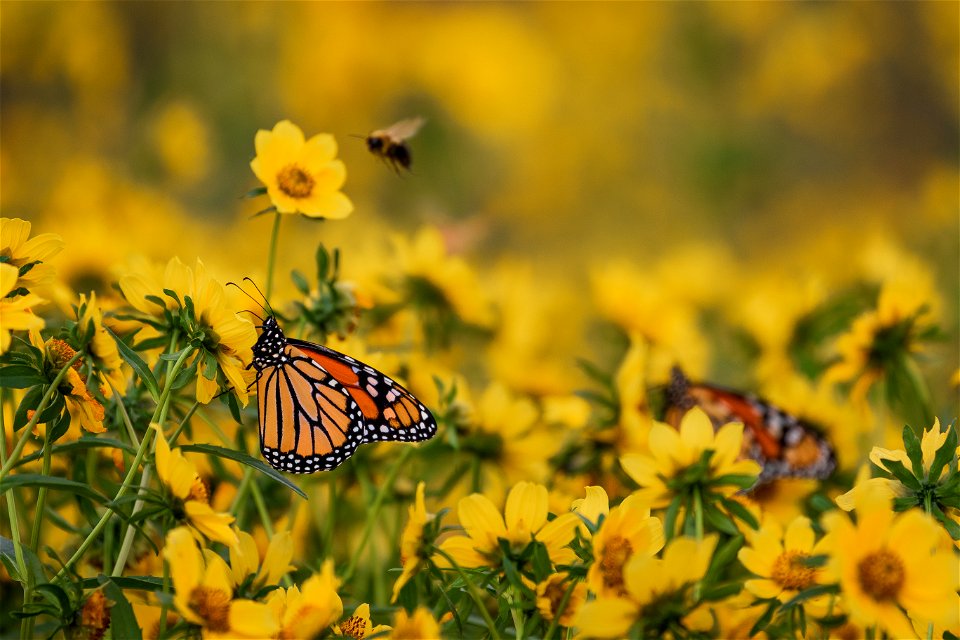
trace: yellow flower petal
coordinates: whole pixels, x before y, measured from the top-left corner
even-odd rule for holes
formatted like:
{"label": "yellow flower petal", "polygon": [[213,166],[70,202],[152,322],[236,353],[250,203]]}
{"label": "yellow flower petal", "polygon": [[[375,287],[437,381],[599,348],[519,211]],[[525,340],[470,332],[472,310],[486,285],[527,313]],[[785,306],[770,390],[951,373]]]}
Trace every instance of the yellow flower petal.
{"label": "yellow flower petal", "polygon": [[235,519],[231,514],[215,512],[208,504],[194,500],[189,500],[184,503],[184,509],[189,523],[211,540],[224,543],[229,546],[237,543],[237,535],[231,526]]}
{"label": "yellow flower petal", "polygon": [[810,553],[814,547],[815,539],[815,535],[808,518],[802,516],[795,518],[788,526],[784,538],[784,548],[788,550],[798,550],[806,553]]}
{"label": "yellow flower petal", "polygon": [[230,605],[229,618],[229,625],[232,633],[240,633],[251,638],[272,638],[277,637],[281,629],[279,621],[273,609],[265,604],[248,600],[233,600]]}
{"label": "yellow flower petal", "polygon": [[757,597],[766,599],[778,597],[782,593],[782,588],[771,580],[765,579],[751,579],[744,582],[745,588]]}
{"label": "yellow flower petal", "polygon": [[503,518],[493,504],[487,497],[480,494],[473,494],[460,500],[458,504],[458,514],[460,522],[467,534],[482,551],[493,552],[498,546],[497,538],[507,538],[507,531]]}
{"label": "yellow flower petal", "polygon": [[593,638],[617,638],[625,636],[636,620],[639,612],[635,604],[625,599],[599,598],[581,606],[575,617],[574,626],[580,630],[582,636]]}

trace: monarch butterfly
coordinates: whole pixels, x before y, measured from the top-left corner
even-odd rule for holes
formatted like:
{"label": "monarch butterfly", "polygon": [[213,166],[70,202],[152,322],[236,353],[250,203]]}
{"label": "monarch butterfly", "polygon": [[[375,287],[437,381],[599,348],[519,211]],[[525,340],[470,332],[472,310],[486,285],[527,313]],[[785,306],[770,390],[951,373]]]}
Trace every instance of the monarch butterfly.
{"label": "monarch butterfly", "polygon": [[404,388],[381,372],[351,357],[321,345],[286,337],[271,314],[263,323],[262,332],[253,348],[252,366],[255,370],[258,395],[260,445],[263,456],[273,468],[291,473],[309,473],[336,468],[353,454],[360,444],[381,441],[421,441],[433,438],[438,427],[429,410]]}
{"label": "monarch butterfly", "polygon": [[691,382],[678,367],[674,367],[666,394],[666,421],[676,426],[685,412],[694,406],[698,406],[706,412],[716,428],[728,422],[738,421],[744,424],[743,455],[759,462],[762,467],[760,481],[789,477],[824,479],[834,471],[836,464],[834,449],[818,429],[770,403],[751,394],[746,394],[711,384]]}

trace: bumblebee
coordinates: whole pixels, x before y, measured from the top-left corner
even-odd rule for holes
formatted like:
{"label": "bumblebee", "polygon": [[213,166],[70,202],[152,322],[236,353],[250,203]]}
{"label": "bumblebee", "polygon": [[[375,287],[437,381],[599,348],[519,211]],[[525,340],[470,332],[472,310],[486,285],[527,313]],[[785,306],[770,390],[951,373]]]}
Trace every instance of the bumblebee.
{"label": "bumblebee", "polygon": [[425,122],[424,118],[418,116],[397,122],[387,128],[371,132],[365,139],[369,151],[389,163],[392,168],[399,173],[400,168],[410,170],[412,159],[406,140],[415,135]]}

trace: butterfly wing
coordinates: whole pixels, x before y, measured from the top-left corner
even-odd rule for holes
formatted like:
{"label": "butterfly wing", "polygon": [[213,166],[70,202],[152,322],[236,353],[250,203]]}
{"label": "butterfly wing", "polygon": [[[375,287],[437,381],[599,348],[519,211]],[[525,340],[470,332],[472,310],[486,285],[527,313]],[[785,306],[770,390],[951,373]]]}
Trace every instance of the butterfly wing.
{"label": "butterfly wing", "polygon": [[833,472],[836,462],[832,446],[817,429],[793,415],[757,397],[714,385],[691,382],[676,368],[667,392],[666,420],[675,426],[690,407],[699,406],[706,413],[717,428],[729,422],[740,422],[744,423],[743,456],[754,459],[762,465],[761,481],[784,477],[826,478]]}
{"label": "butterfly wing", "polygon": [[327,372],[348,394],[361,411],[363,423],[362,442],[391,441],[422,441],[432,438],[437,430],[436,422],[429,410],[402,386],[381,372],[353,358],[322,345],[291,339],[289,343],[311,358],[318,366]]}
{"label": "butterfly wing", "polygon": [[262,453],[267,461],[275,468],[290,473],[308,473],[335,468],[353,454],[357,446],[364,441],[365,423],[363,413],[351,395],[329,372],[319,366],[310,356],[291,344],[283,347],[285,359],[280,364],[263,368],[258,374],[259,427]]}

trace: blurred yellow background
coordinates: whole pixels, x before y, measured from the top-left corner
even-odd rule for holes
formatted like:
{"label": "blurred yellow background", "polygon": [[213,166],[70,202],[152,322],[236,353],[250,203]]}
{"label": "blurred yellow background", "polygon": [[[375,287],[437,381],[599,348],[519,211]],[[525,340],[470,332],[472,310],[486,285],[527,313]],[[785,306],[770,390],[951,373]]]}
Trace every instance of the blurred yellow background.
{"label": "blurred yellow background", "polygon": [[[198,255],[224,280],[264,276],[271,217],[249,218],[266,204],[240,198],[258,183],[249,169],[255,132],[288,117],[309,135],[333,132],[349,174],[344,191],[357,205],[352,217],[337,223],[285,220],[277,280],[290,294],[289,269],[310,270],[317,241],[342,248],[347,278],[384,270],[390,235],[431,225],[441,229],[448,251],[468,257],[488,294],[548,313],[565,361],[581,353],[591,276],[619,262],[652,274],[658,285],[743,314],[759,288],[794,290],[808,273],[829,284],[868,274],[880,277],[915,258],[930,272],[945,303],[940,315],[947,343],[931,365],[939,389],[957,368],[958,212],[958,3],[589,3],[460,4],[410,3],[4,3],[0,4],[2,117],[0,205],[4,215],[33,220],[35,232],[58,231],[67,242],[58,267],[74,290],[107,292],[119,266],[136,254],[164,262],[175,254],[189,263]],[[399,177],[368,153],[358,136],[417,113],[429,121],[411,144],[414,171]],[[660,298],[649,295],[652,316]]]}

